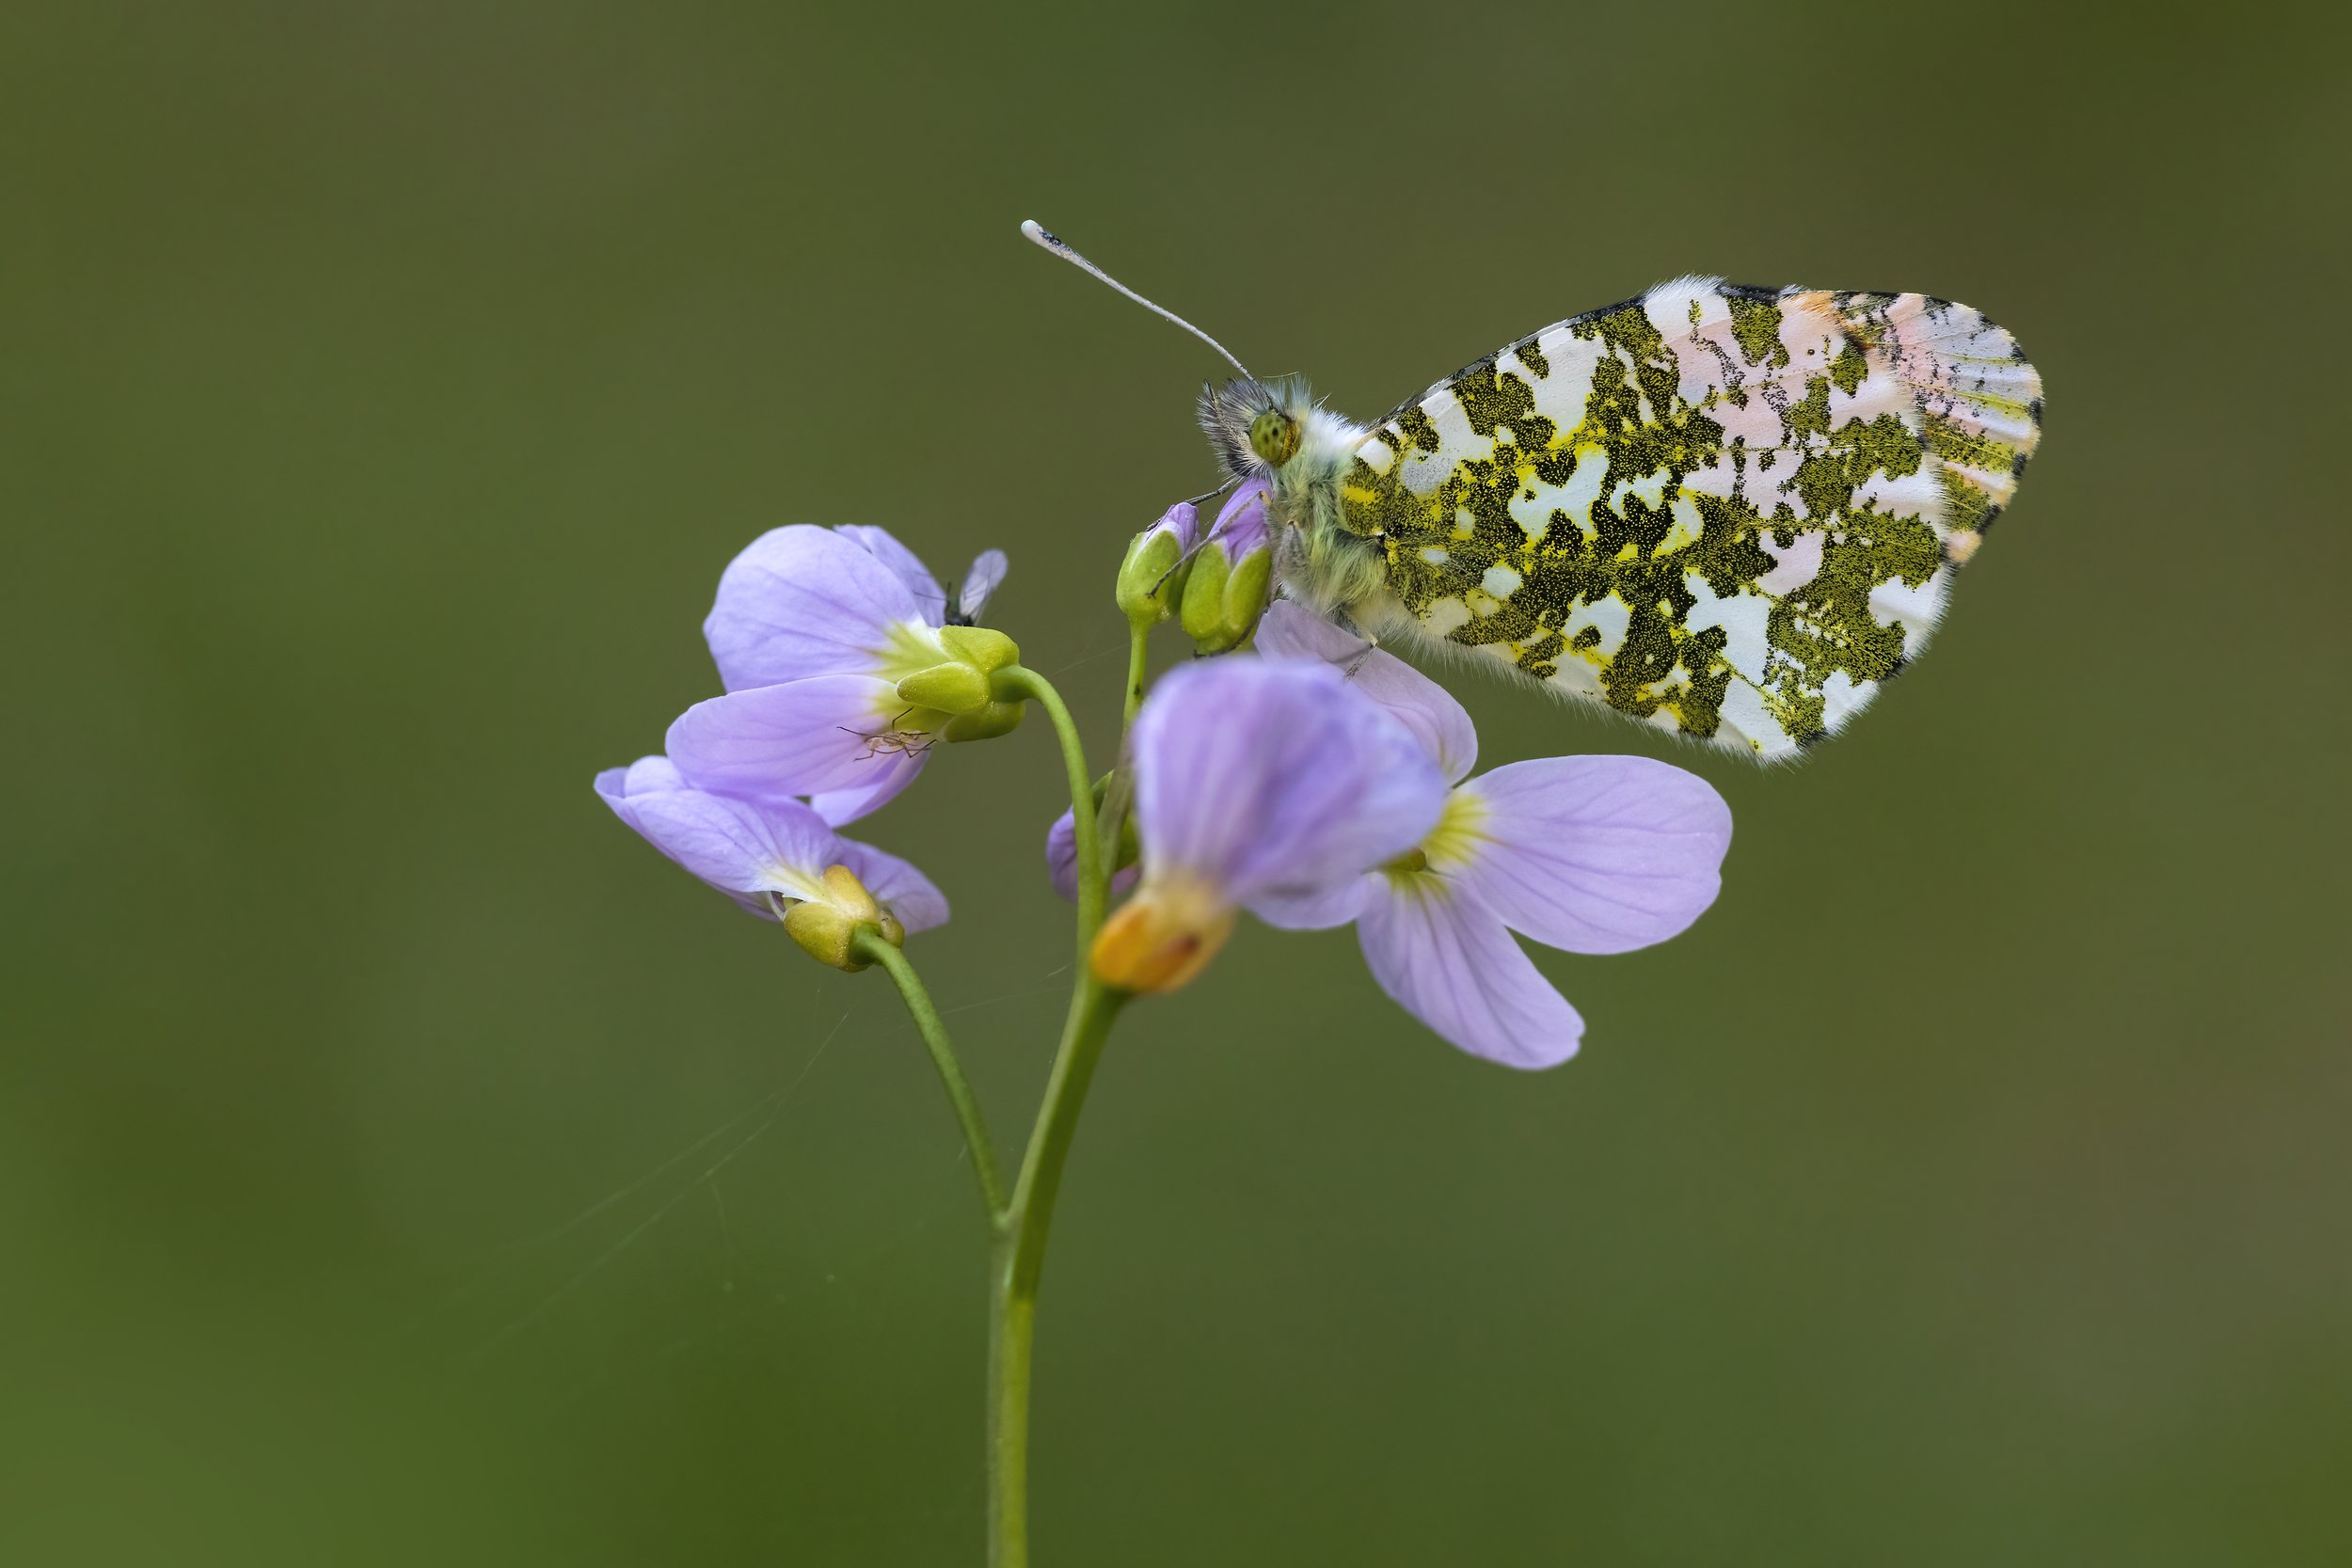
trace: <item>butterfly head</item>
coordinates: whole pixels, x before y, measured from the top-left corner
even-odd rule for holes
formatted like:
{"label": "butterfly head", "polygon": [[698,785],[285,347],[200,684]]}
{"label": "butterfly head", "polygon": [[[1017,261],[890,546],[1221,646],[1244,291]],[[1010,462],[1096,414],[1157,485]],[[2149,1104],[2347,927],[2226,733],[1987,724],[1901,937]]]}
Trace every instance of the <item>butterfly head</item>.
{"label": "butterfly head", "polygon": [[1203,387],[1199,403],[1199,420],[1228,476],[1237,481],[1279,473],[1297,456],[1315,411],[1305,385],[1292,377],[1270,383],[1243,378]]}

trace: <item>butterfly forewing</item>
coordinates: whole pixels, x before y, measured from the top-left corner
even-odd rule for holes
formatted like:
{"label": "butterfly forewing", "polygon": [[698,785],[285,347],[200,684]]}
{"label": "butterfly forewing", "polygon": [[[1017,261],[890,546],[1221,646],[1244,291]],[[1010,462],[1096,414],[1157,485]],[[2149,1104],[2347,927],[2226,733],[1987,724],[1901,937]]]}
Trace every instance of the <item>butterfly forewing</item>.
{"label": "butterfly forewing", "polygon": [[1680,280],[1621,306],[1554,325],[1442,382],[1373,431],[1340,481],[1347,528],[1379,539],[1406,626],[1493,655],[1551,688],[1756,756],[1777,757],[1835,731],[1923,645],[1942,609],[1950,574],[2009,497],[2039,435],[2040,379],[2008,335],[1969,309],[1915,295],[1838,294]]}

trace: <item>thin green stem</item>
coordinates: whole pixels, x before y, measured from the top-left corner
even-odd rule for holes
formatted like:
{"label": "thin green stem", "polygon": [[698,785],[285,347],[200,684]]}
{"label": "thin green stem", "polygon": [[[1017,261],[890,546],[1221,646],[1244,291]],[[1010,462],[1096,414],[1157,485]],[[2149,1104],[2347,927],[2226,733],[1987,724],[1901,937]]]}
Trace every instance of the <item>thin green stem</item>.
{"label": "thin green stem", "polygon": [[[1052,683],[1026,668],[1015,666],[996,673],[1001,693],[1034,700],[1048,712],[1062,751],[1072,801],[1077,865],[1076,981],[1041,1110],[1009,1200],[998,1210],[992,1259],[988,1447],[990,1484],[990,1562],[993,1568],[1028,1568],[1027,1450],[1036,1304],[1045,1245],[1076,1124],[1094,1070],[1125,993],[1103,987],[1091,976],[1091,949],[1107,904],[1108,856],[1093,800],[1091,780],[1074,722]],[[1139,702],[1143,646],[1139,631],[1131,647],[1127,719]]]}
{"label": "thin green stem", "polygon": [[1132,727],[1145,693],[1149,627],[1131,624],[1129,656],[1122,715],[1122,745],[1126,731]]}
{"label": "thin green stem", "polygon": [[1080,981],[1049,1079],[1043,1107],[1025,1155],[1012,1197],[1009,1229],[1015,1242],[1015,1270],[1009,1283],[1016,1293],[1034,1296],[1061,1180],[1088,1089],[1111,1027],[1129,993],[1101,985],[1089,974]]}
{"label": "thin green stem", "polygon": [[961,1069],[936,1008],[904,952],[869,928],[859,929],[850,947],[853,958],[882,967],[895,984],[931,1056],[961,1128],[992,1227],[1000,1225],[1009,1207],[1000,1166],[979,1106]]}
{"label": "thin green stem", "polygon": [[1015,1299],[1009,1290],[1010,1241],[1009,1237],[997,1243],[992,1281],[988,1453],[990,1568],[1028,1568],[1027,1443],[1035,1311],[1034,1298]]}
{"label": "thin green stem", "polygon": [[1091,789],[1091,779],[1076,726],[1057,691],[1043,676],[1025,667],[1015,666],[998,672],[996,678],[1005,691],[1035,700],[1046,710],[1062,751],[1073,805],[1077,868],[1077,942],[1079,966],[1084,967],[1104,917],[1106,881],[1103,872],[1101,845]]}
{"label": "thin green stem", "polygon": [[1115,876],[1125,820],[1134,800],[1134,778],[1127,752],[1127,741],[1145,693],[1148,636],[1148,627],[1132,627],[1120,749],[1099,815],[1104,843],[1105,876]]}
{"label": "thin green stem", "polygon": [[1089,1085],[1125,993],[1102,987],[1083,969],[1051,1073],[1042,1108],[1029,1143],[993,1259],[989,1446],[992,1568],[1027,1568],[1026,1491],[1030,1377],[1037,1296],[1044,1252],[1072,1142]]}

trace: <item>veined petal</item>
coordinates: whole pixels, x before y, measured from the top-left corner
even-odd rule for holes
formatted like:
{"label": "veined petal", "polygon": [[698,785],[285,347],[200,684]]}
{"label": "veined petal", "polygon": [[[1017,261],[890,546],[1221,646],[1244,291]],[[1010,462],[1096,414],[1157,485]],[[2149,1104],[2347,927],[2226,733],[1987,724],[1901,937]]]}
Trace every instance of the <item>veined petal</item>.
{"label": "veined petal", "polygon": [[1448,784],[1459,783],[1475,766],[1478,743],[1474,726],[1465,708],[1442,687],[1400,659],[1291,601],[1279,599],[1268,607],[1258,627],[1255,647],[1267,658],[1321,660],[1347,673],[1354,687],[1403,722],[1435,760]]}
{"label": "veined petal", "polygon": [[906,932],[913,933],[941,926],[950,917],[947,902],[938,888],[914,865],[899,857],[853,840],[836,839],[840,863],[847,864],[875,897],[889,906]]}
{"label": "veined petal", "polygon": [[899,729],[896,721],[907,709],[892,683],[869,675],[836,674],[739,691],[696,705],[673,723],[665,746],[683,777],[696,787],[760,799],[873,789],[909,764],[918,768],[931,736]]}
{"label": "veined petal", "polygon": [[841,843],[813,812],[795,800],[756,802],[706,793],[684,784],[665,757],[654,757],[598,774],[595,787],[617,816],[669,858],[755,914],[775,918],[764,894],[774,891],[790,897],[807,897],[817,889],[824,867],[836,860]]}
{"label": "veined petal", "polygon": [[847,524],[835,526],[833,531],[859,546],[882,563],[908,588],[919,604],[925,619],[933,626],[943,624],[946,596],[938,581],[916,555],[884,529],[870,525]]}
{"label": "veined petal", "polygon": [[1444,878],[1420,873],[1381,877],[1385,886],[1370,897],[1359,921],[1359,940],[1369,967],[1385,993],[1435,1032],[1463,1051],[1509,1067],[1533,1069],[1556,1066],[1577,1053],[1583,1027],[1580,1015],[1538,971],[1496,914],[1447,885]]}
{"label": "veined petal", "polygon": [[1223,505],[1204,539],[1215,539],[1225,546],[1229,558],[1236,561],[1269,542],[1268,502],[1273,484],[1263,475],[1246,481]]}
{"label": "veined petal", "polygon": [[1716,897],[1733,825],[1728,808],[1709,784],[1680,768],[1645,757],[1602,755],[1540,759],[1506,765],[1463,785],[1457,793],[1481,808],[1467,815],[1468,832],[1431,842],[1431,863],[1448,872],[1510,927],[1547,945],[1584,954],[1618,953],[1658,942],[1687,928]]}
{"label": "veined petal", "polygon": [[[667,756],[657,754],[644,757],[628,767],[603,769],[595,776],[594,786],[597,794],[617,817],[674,863],[678,858],[647,830],[646,822],[639,809],[639,797],[687,787]],[[730,891],[730,895],[755,912],[766,912],[764,899]]]}
{"label": "veined petal", "polygon": [[732,692],[820,675],[875,671],[910,626],[934,626],[914,589],[867,549],[828,528],[795,524],[768,531],[738,556],[724,571],[704,631],[726,689]]}
{"label": "veined petal", "polygon": [[920,750],[902,749],[886,751],[872,759],[871,782],[845,788],[813,793],[807,802],[830,824],[839,829],[870,815],[902,792],[922,770],[925,752]]}
{"label": "veined petal", "polygon": [[[1049,830],[1045,849],[1049,878],[1057,893],[1067,901],[1076,900],[1076,837],[1073,813],[1066,809]],[[1131,865],[1112,876],[1110,886],[1113,896],[1123,894],[1133,887],[1141,873],[1139,865]]]}
{"label": "veined petal", "polygon": [[1323,891],[1413,847],[1437,821],[1446,792],[1435,766],[1406,731],[1327,665],[1241,657],[1217,658],[1170,672],[1145,705],[1132,735],[1137,779],[1136,819],[1147,879],[1165,868],[1183,871],[1243,905],[1272,894]]}
{"label": "veined petal", "polygon": [[1260,921],[1277,928],[1296,930],[1331,928],[1359,919],[1381,875],[1372,871],[1324,889],[1263,894],[1250,900],[1248,907]]}
{"label": "veined petal", "polygon": [[685,787],[683,779],[668,756],[658,754],[645,756],[626,768],[608,768],[597,773],[595,780],[596,792],[623,821],[643,835],[644,832],[632,803],[633,797]]}

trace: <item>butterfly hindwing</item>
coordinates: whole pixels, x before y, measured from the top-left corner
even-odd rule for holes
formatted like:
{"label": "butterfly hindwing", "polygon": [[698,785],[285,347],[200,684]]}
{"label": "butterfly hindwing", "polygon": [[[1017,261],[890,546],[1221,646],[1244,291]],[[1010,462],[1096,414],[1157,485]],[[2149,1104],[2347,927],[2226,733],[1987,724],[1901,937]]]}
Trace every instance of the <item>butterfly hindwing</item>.
{"label": "butterfly hindwing", "polygon": [[1693,278],[1544,329],[1433,388],[1372,432],[1339,479],[1344,526],[1378,539],[1402,626],[1495,656],[1556,689],[1763,758],[1777,757],[1835,731],[1923,645],[1941,611],[1951,574],[2010,496],[2039,435],[2040,380],[2008,334],[1967,308],[1924,297],[1756,289]]}

